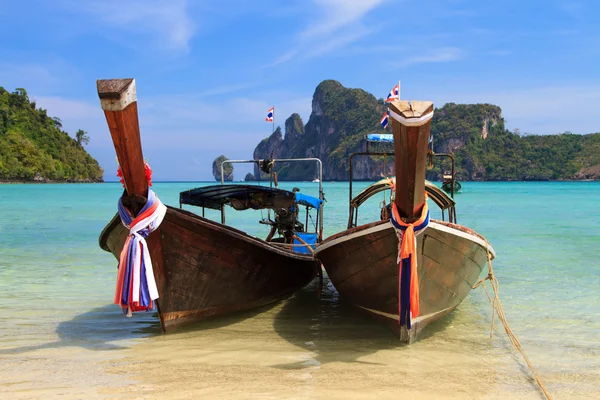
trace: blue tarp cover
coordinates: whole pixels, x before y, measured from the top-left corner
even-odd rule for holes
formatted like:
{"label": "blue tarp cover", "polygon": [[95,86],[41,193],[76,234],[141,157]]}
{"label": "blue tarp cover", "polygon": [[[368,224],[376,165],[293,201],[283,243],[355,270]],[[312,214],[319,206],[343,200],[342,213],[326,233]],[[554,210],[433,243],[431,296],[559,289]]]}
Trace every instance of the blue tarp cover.
{"label": "blue tarp cover", "polygon": [[[316,244],[317,238],[317,233],[304,233],[296,232],[295,234],[303,240],[308,244],[312,246],[310,247],[314,250]],[[294,251],[300,253],[306,253],[310,254],[309,249],[305,246],[294,246]],[[303,243],[294,238],[294,244],[298,245]]]}
{"label": "blue tarp cover", "polygon": [[312,207],[318,210],[322,202],[320,199],[300,193],[301,192],[296,192],[296,196],[295,197],[297,204],[308,206]]}
{"label": "blue tarp cover", "polygon": [[365,137],[367,141],[376,142],[382,142],[393,143],[394,141],[393,134],[369,134]]}

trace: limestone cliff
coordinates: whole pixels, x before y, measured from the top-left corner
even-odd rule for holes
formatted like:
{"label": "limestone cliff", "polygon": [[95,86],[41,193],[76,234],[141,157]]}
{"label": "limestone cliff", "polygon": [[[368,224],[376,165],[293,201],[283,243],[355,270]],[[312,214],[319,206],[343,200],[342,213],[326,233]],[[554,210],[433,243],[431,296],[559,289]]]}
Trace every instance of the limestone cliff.
{"label": "limestone cliff", "polygon": [[591,167],[583,168],[574,175],[574,179],[589,180],[600,180],[600,164],[592,166]]}
{"label": "limestone cliff", "polygon": [[[221,155],[213,161],[212,168],[212,174],[216,181],[221,181],[221,166],[223,161],[228,160],[227,156]],[[234,169],[232,163],[228,163],[223,166],[223,175],[225,181],[233,181],[233,171]]]}
{"label": "limestone cliff", "polygon": [[[345,89],[338,81],[326,80],[317,86],[312,101],[312,111],[308,122],[304,126],[299,115],[294,114],[285,121],[285,137],[279,126],[272,135],[261,142],[254,151],[253,158],[283,158],[316,157],[322,160],[324,180],[347,180],[349,176],[349,154],[366,150],[366,143],[363,139],[367,133],[386,132],[380,127],[379,118],[385,111],[387,105],[362,89]],[[436,111],[432,125],[435,150],[439,152],[453,152],[465,146],[471,136],[476,135],[484,139],[495,129],[504,129],[500,108],[492,105],[458,105],[451,103]],[[357,179],[373,180],[393,173],[393,158],[359,156],[353,159],[353,176]],[[297,163],[276,168],[280,179],[299,180],[313,180],[316,176],[316,171],[308,167],[301,167]],[[393,152],[393,146],[375,145],[375,150]],[[437,171],[429,178],[434,178],[442,172]],[[460,119],[459,116],[466,115],[467,119]],[[256,166],[255,174],[259,173]]]}
{"label": "limestone cliff", "polygon": [[[312,101],[312,112],[305,126],[299,115],[293,114],[285,121],[285,137],[278,127],[273,134],[258,145],[253,154],[254,158],[286,158],[315,157],[322,160],[324,178],[328,180],[348,180],[348,156],[355,151],[364,150],[364,135],[377,130],[379,116],[384,110],[384,104],[373,96],[361,89],[346,89],[338,81],[326,80],[317,86]],[[276,168],[280,179],[299,180],[311,180],[317,177],[317,171],[313,163],[294,163]],[[355,163],[354,173],[355,179],[372,179],[384,172],[379,162],[364,157]],[[255,167],[255,173],[259,172]]]}
{"label": "limestone cliff", "polygon": [[[600,163],[600,134],[574,135],[567,132],[559,135],[522,135],[506,130],[500,107],[489,104],[462,104],[448,103],[436,109],[431,124],[434,152],[452,154],[456,162],[457,179],[462,180],[546,180],[569,179],[598,179],[597,167]],[[378,99],[361,89],[349,89],[332,80],[325,80],[318,85],[312,98],[312,111],[308,121],[305,125],[299,115],[293,114],[286,120],[283,133],[280,127],[256,147],[253,154],[254,159],[316,157],[322,160],[324,180],[347,180],[349,176],[349,154],[366,150],[365,135],[369,133],[385,133],[378,121],[387,108],[382,99]],[[353,175],[355,179],[375,180],[393,173],[393,158],[361,157],[353,158]],[[276,164],[275,168],[281,180],[311,180],[318,176],[314,164],[302,164],[296,163],[288,164]],[[436,159],[436,166],[427,172],[427,179],[440,180],[443,171],[450,169],[450,163]],[[372,150],[393,152],[393,147],[389,145],[371,145]],[[257,166],[254,173],[259,178]]]}

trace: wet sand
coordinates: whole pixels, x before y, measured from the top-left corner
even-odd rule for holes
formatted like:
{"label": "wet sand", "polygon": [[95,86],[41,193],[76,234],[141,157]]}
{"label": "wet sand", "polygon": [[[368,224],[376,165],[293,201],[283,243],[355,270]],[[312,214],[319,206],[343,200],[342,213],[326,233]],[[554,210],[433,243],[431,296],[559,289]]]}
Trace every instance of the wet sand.
{"label": "wet sand", "polygon": [[[489,338],[486,317],[479,313],[469,299],[448,318],[432,326],[420,341],[410,346],[399,344],[387,330],[360,315],[351,307],[340,302],[330,284],[319,299],[314,283],[288,300],[250,312],[209,320],[185,330],[166,335],[161,334],[155,317],[148,314],[125,320],[112,305],[78,316],[67,324],[62,335],[60,327],[55,334],[18,338],[12,348],[6,342],[0,353],[0,397],[20,399],[31,398],[185,399],[192,398],[225,399],[396,399],[400,396],[413,399],[543,399],[525,365],[503,334],[498,330],[494,339]],[[600,395],[600,376],[597,370],[575,373],[550,369],[543,363],[537,367],[555,398],[593,399]],[[111,325],[94,326],[98,320],[94,313],[115,315]],[[147,337],[132,340],[126,338],[136,323],[140,326],[139,332]],[[529,354],[535,362],[542,354]]]}

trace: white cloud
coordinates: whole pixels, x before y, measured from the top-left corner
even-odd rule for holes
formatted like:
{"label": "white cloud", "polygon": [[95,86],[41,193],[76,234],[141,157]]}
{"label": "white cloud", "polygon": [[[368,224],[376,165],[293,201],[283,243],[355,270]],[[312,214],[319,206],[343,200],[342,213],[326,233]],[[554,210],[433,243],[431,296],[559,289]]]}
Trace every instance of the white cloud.
{"label": "white cloud", "polygon": [[347,45],[356,41],[374,31],[358,26],[353,30],[336,35],[330,39],[323,42],[318,46],[316,46],[311,50],[307,51],[304,56],[305,59],[311,58],[332,52]]}
{"label": "white cloud", "polygon": [[268,66],[273,66],[287,62],[301,55],[303,59],[313,58],[342,48],[374,32],[374,30],[365,28],[361,22],[368,13],[383,3],[386,0],[313,0],[317,7],[317,18],[295,36],[297,44],[295,48],[284,53]]}
{"label": "white cloud", "polygon": [[265,66],[269,67],[281,64],[291,60],[299,53],[299,49],[295,49],[288,51],[279,56],[275,61]]}
{"label": "white cloud", "polygon": [[322,17],[307,27],[299,36],[300,41],[304,41],[314,39],[320,39],[324,36],[330,35],[347,26],[358,22],[370,11],[381,4],[384,0],[313,0],[320,9],[319,13]]}
{"label": "white cloud", "polygon": [[223,106],[212,103],[197,100],[194,95],[157,95],[140,98],[138,102],[141,124],[152,126],[174,127],[175,128],[193,123],[208,123],[216,121],[222,113]]}
{"label": "white cloud", "polygon": [[[270,107],[275,106],[275,123],[283,127],[284,121],[293,113],[297,113],[307,121],[311,111],[312,97],[299,97],[286,92],[270,92],[259,97],[237,96],[228,97],[223,101],[218,103],[197,99],[206,92],[201,92],[196,94],[178,95],[158,95],[138,99],[138,104],[140,116],[140,124],[149,128],[154,129],[159,127],[175,131],[179,129],[189,130],[190,125],[197,125],[199,130],[221,131],[223,126],[247,126],[264,121],[267,111]],[[264,98],[273,98],[275,102],[267,102]]]}
{"label": "white cloud", "polygon": [[93,105],[87,102],[74,100],[53,96],[34,96],[38,106],[47,109],[49,116],[57,116],[63,120],[82,119],[99,118],[103,116],[99,101],[97,105]]}
{"label": "white cloud", "polygon": [[38,65],[24,64],[19,65],[10,63],[0,63],[0,75],[3,81],[16,81],[21,79],[23,81],[24,87],[26,82],[34,80],[42,81],[43,80],[52,79],[52,73],[46,68]]}
{"label": "white cloud", "polygon": [[354,46],[345,50],[345,53],[350,55],[363,54],[373,54],[382,53],[391,54],[400,52],[405,50],[406,48],[405,46],[397,45],[389,45],[384,44],[384,45],[359,46]]}
{"label": "white cloud", "polygon": [[95,149],[112,149],[112,144],[109,132],[102,109],[99,102],[95,103],[55,96],[40,96],[30,95],[31,98],[36,101],[37,106],[47,110],[47,115],[51,117],[58,117],[61,121],[64,130],[72,136],[79,129],[85,130],[89,135],[91,139],[90,143],[87,147]]}
{"label": "white cloud", "polygon": [[434,49],[408,57],[393,64],[396,67],[406,67],[412,65],[424,63],[434,63],[455,61],[461,59],[463,55],[461,49],[454,47],[444,47],[442,48]]}
{"label": "white cloud", "polygon": [[138,34],[154,36],[165,49],[185,52],[189,51],[189,42],[194,32],[194,26],[187,12],[188,5],[186,0],[103,0],[101,1],[93,1],[79,2],[77,6],[96,17],[106,25]]}
{"label": "white cloud", "polygon": [[259,85],[259,83],[252,82],[248,83],[235,84],[223,86],[216,87],[199,92],[194,95],[197,97],[203,97],[217,95],[233,93],[239,92],[243,90],[251,88]]}
{"label": "white cloud", "polygon": [[0,61],[0,85],[5,87],[9,91],[17,87],[26,89],[28,93],[54,91],[63,89],[65,82],[72,82],[80,79],[80,72],[69,63],[61,59],[55,58],[36,62],[6,62]]}
{"label": "white cloud", "polygon": [[226,128],[208,131],[205,127],[199,126],[188,126],[184,128],[164,129],[156,129],[156,127],[149,127],[145,128],[143,125],[139,128],[142,130],[142,142],[145,149],[170,150],[184,152],[195,149],[204,151],[211,150],[215,152],[232,151],[241,149],[251,153],[260,140],[256,137],[262,138],[260,134],[256,129],[252,130],[238,130]]}

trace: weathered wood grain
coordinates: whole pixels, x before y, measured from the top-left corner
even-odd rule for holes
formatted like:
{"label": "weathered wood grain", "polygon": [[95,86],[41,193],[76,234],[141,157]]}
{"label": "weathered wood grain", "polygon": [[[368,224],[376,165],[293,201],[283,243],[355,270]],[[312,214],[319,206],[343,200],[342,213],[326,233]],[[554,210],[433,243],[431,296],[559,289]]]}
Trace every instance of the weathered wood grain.
{"label": "weathered wood grain", "polygon": [[[419,333],[432,322],[444,316],[458,306],[467,295],[478,278],[487,261],[487,251],[480,243],[453,232],[457,225],[438,221],[434,222],[447,228],[453,228],[448,231],[439,229],[431,225],[417,238],[420,307],[421,315],[414,324],[410,332],[401,332],[398,320],[398,240],[394,230],[389,221],[381,221],[351,229],[353,235],[339,234],[329,238],[318,246],[315,254],[322,262],[331,281],[342,297],[346,298],[364,312],[374,317],[399,335],[402,340],[411,342],[417,339]],[[456,232],[464,232],[477,238],[481,237],[467,228],[463,227]],[[368,232],[377,226],[383,229],[376,232]]]}
{"label": "weathered wood grain", "polygon": [[[168,207],[168,211],[159,229],[150,235],[160,232],[161,254],[152,254],[153,259],[163,259],[163,268],[159,275],[155,268],[155,278],[163,284],[159,288],[159,314],[164,331],[170,331],[180,326],[196,322],[207,317],[260,307],[291,295],[311,281],[317,274],[321,264],[310,255],[301,254],[278,248],[238,230],[206,219],[184,210]],[[100,237],[101,247],[110,251],[118,259],[128,232],[119,222],[117,215],[107,226]]]}
{"label": "weathered wood grain", "polygon": [[[406,126],[392,117],[392,129],[394,137],[396,180],[396,195],[395,200],[400,216],[410,223],[418,220],[421,215],[421,211],[425,203],[425,175],[428,139],[430,131],[430,120],[421,126]],[[433,111],[433,103],[417,101],[410,102],[406,101],[395,101],[390,104],[390,110],[405,118],[419,117]]]}

